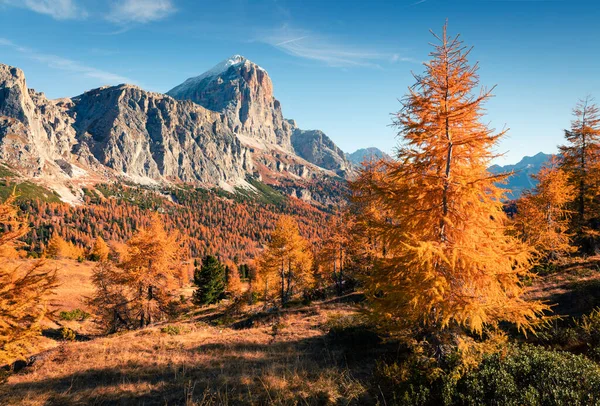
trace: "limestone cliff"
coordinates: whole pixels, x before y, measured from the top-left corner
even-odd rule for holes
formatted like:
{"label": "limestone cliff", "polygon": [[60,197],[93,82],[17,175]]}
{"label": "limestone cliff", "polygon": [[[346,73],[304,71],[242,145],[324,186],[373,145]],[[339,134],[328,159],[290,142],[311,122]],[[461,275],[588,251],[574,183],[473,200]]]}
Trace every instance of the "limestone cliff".
{"label": "limestone cliff", "polygon": [[179,100],[190,100],[210,110],[221,112],[226,115],[231,130],[235,133],[281,146],[287,150],[291,150],[291,136],[292,130],[288,122],[283,119],[280,102],[274,98],[272,82],[266,70],[238,54],[217,65],[210,70],[199,76],[191,78],[166,93]]}

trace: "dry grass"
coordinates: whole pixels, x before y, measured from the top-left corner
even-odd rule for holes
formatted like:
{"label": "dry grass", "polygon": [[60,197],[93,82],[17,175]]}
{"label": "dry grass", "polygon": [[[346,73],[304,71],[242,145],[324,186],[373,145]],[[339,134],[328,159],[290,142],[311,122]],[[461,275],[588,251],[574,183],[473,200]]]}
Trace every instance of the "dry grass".
{"label": "dry grass", "polygon": [[163,325],[86,342],[64,343],[21,373],[11,376],[6,384],[0,387],[0,405],[86,405],[90,404],[155,405],[299,405],[362,404],[369,401],[365,381],[369,379],[373,357],[368,348],[344,348],[331,342],[326,333],[328,319],[355,313],[351,305],[330,303],[288,311],[255,324],[254,328],[238,329],[217,326],[221,317],[227,317],[229,327],[237,322],[243,315],[222,313],[222,309],[210,308],[200,312],[194,319],[172,324],[173,329]]}
{"label": "dry grass", "polygon": [[600,257],[590,257],[585,259],[571,259],[568,264],[561,266],[554,272],[546,276],[541,277],[535,281],[528,293],[528,298],[536,300],[543,300],[552,305],[554,314],[564,316],[579,316],[592,310],[600,305]]}

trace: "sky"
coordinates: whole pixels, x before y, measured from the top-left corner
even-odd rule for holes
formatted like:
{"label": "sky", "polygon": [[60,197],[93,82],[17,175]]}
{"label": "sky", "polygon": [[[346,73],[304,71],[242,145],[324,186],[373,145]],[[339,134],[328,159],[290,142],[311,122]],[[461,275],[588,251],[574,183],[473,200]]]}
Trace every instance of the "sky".
{"label": "sky", "polygon": [[487,105],[486,121],[496,130],[511,129],[496,151],[504,154],[496,163],[515,163],[525,156],[540,152],[553,153],[563,141],[564,129],[570,125],[571,111],[578,99],[591,95],[600,98],[600,42],[597,28],[600,17],[600,2],[593,0],[398,0],[394,1],[274,0],[0,0],[0,63],[19,67],[25,72],[28,86],[44,93],[50,98],[71,97],[103,85],[132,83],[151,91],[166,92],[186,79],[200,74],[233,54],[241,54],[267,70],[273,82],[275,97],[280,100],[285,118],[295,119],[301,129],[320,129],[345,151],[350,152],[363,147],[377,147],[392,154],[399,141],[390,123],[410,85],[414,83],[413,73],[421,73],[434,39],[429,30],[439,33],[447,19],[450,34],[460,34],[466,45],[474,47],[470,60],[480,64],[481,84],[488,87],[496,85],[495,96]]}

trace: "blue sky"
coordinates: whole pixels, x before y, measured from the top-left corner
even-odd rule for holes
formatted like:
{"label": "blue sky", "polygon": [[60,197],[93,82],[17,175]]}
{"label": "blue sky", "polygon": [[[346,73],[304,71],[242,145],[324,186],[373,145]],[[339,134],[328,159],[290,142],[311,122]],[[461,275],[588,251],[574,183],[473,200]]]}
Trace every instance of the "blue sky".
{"label": "blue sky", "polygon": [[410,72],[422,72],[421,62],[427,59],[432,38],[429,29],[439,32],[447,17],[450,33],[461,33],[466,44],[475,46],[471,60],[480,62],[481,83],[487,86],[497,85],[496,96],[488,105],[488,120],[496,128],[510,127],[509,135],[500,145],[498,151],[507,153],[499,163],[514,163],[525,155],[555,151],[571,118],[571,110],[578,99],[590,94],[600,98],[600,41],[598,30],[600,4],[593,0],[460,0],[332,1],[236,0],[232,1],[150,0],[0,0],[0,62],[20,67],[26,72],[29,87],[45,92],[50,98],[73,96],[102,85],[130,82],[152,91],[165,92],[189,77],[198,75],[232,54],[242,54],[265,68],[273,79],[275,96],[280,99],[285,117],[295,119],[302,129],[323,129],[345,152],[373,145],[391,153],[397,143],[390,114],[399,108],[399,100],[414,81]]}

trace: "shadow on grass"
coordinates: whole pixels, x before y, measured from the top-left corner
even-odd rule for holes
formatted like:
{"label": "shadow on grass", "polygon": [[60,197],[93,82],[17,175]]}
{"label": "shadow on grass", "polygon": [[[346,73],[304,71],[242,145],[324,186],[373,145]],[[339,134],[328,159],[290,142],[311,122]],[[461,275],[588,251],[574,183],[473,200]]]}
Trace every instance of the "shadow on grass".
{"label": "shadow on grass", "polygon": [[[363,388],[374,366],[375,354],[364,347],[359,351],[351,351],[343,345],[339,345],[328,336],[318,336],[295,341],[275,341],[268,343],[212,343],[200,345],[187,351],[207,356],[203,358],[188,357],[190,361],[158,366],[152,359],[129,360],[114,368],[97,367],[37,381],[9,383],[0,387],[0,405],[19,405],[26,399],[40,399],[40,404],[49,405],[268,405],[274,404],[288,405],[370,404],[367,393]],[[349,362],[348,353],[360,354],[360,362]],[[49,361],[38,368],[52,368],[58,366]]]}
{"label": "shadow on grass", "polygon": [[588,313],[597,307],[600,307],[600,280],[596,279],[588,280],[565,282],[562,287],[567,291],[565,292],[553,295],[548,298],[549,303],[554,304],[553,308],[554,314],[565,316],[571,316],[576,317]]}

